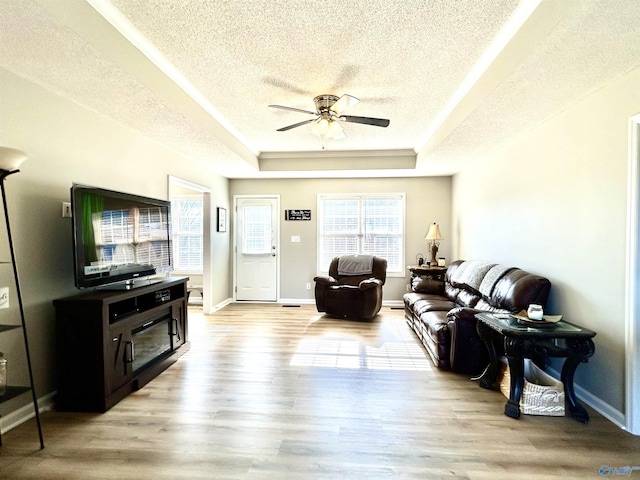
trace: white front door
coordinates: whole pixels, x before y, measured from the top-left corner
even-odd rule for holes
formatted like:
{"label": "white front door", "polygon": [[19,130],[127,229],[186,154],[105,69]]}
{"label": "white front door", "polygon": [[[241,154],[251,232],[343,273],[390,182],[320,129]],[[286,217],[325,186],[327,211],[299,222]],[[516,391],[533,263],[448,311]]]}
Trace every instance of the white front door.
{"label": "white front door", "polygon": [[262,198],[237,198],[236,203],[237,220],[236,241],[236,301],[277,301],[277,265],[278,199],[274,197]]}

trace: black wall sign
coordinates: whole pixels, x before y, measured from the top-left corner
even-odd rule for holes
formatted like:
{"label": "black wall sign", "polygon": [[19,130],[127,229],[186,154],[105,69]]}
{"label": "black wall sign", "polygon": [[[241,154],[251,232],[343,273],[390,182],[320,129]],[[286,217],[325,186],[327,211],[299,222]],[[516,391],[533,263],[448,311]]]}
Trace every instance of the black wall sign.
{"label": "black wall sign", "polygon": [[311,210],[293,209],[295,210],[285,210],[285,220],[300,221],[307,221],[311,220]]}

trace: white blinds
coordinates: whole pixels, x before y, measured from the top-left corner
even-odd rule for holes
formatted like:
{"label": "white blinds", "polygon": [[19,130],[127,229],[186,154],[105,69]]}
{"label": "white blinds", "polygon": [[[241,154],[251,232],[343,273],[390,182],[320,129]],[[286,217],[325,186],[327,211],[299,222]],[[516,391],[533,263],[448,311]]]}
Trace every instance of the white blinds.
{"label": "white blinds", "polygon": [[388,263],[387,273],[403,273],[404,255],[403,251],[404,239],[404,194],[394,194],[390,195],[351,195],[345,196],[319,195],[319,214],[318,218],[320,237],[318,271],[327,272],[330,261],[336,256],[351,254],[370,254],[386,259]]}
{"label": "white blinds", "polygon": [[203,201],[201,196],[197,197],[181,197],[172,197],[172,217],[174,261],[174,270],[184,271],[199,272],[203,272]]}

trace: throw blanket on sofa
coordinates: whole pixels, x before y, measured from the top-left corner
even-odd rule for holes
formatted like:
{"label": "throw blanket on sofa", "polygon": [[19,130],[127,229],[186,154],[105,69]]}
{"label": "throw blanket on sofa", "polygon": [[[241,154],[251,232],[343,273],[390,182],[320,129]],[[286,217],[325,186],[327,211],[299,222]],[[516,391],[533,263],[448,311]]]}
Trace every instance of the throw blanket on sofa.
{"label": "throw blanket on sofa", "polygon": [[480,261],[465,261],[454,271],[450,281],[454,284],[465,285],[479,292],[483,280],[489,270],[496,265]]}
{"label": "throw blanket on sofa", "polygon": [[351,276],[371,274],[373,270],[373,256],[369,255],[353,255],[349,256],[343,256],[338,259],[338,274]]}
{"label": "throw blanket on sofa", "polygon": [[489,269],[483,279],[480,285],[479,291],[484,297],[488,298],[492,296],[493,289],[495,285],[503,276],[507,272],[514,269],[516,267],[510,267],[503,265],[498,264]]}

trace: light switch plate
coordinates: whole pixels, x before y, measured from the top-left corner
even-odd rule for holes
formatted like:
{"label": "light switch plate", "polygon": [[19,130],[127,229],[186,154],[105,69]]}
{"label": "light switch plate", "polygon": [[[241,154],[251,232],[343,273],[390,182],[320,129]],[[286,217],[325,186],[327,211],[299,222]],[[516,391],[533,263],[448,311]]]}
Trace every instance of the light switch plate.
{"label": "light switch plate", "polygon": [[70,218],[72,217],[71,208],[71,203],[69,202],[62,202],[62,217],[65,218]]}

